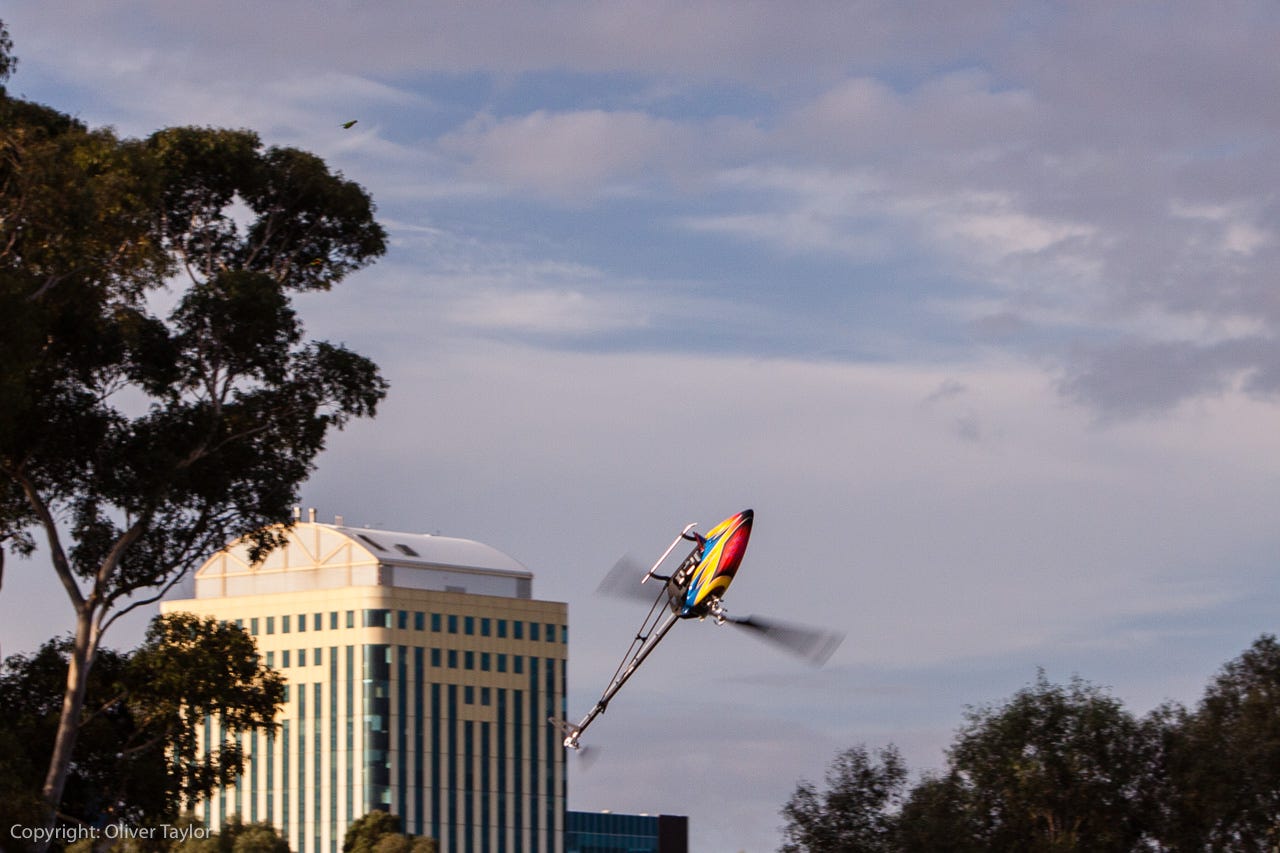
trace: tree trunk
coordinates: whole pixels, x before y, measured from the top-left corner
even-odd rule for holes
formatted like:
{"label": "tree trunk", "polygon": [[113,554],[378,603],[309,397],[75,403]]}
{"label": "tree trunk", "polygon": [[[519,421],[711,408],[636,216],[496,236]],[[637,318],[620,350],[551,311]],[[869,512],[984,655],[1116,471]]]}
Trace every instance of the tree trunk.
{"label": "tree trunk", "polygon": [[[87,692],[89,672],[96,654],[97,640],[91,605],[87,602],[77,610],[77,627],[69,663],[66,688],[53,749],[42,792],[45,808],[45,828],[52,829],[56,824],[56,817],[64,789]],[[42,853],[49,848],[47,840],[36,848]]]}

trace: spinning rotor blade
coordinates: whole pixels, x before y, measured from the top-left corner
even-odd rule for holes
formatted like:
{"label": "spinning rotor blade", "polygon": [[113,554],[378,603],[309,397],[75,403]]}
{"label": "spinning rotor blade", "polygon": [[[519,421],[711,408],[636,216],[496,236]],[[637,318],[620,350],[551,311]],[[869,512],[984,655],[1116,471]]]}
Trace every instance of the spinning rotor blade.
{"label": "spinning rotor blade", "polygon": [[601,747],[588,745],[583,746],[574,751],[577,757],[577,765],[580,770],[584,772],[589,770],[597,761],[601,755]]}
{"label": "spinning rotor blade", "polygon": [[656,592],[662,585],[661,583],[642,585],[641,581],[647,570],[629,555],[623,555],[606,574],[597,588],[597,593],[650,604],[654,601]]}
{"label": "spinning rotor blade", "polygon": [[727,616],[726,621],[746,629],[761,639],[771,642],[817,666],[825,663],[844,640],[843,633],[805,627],[776,620],[767,619],[753,615],[744,617]]}

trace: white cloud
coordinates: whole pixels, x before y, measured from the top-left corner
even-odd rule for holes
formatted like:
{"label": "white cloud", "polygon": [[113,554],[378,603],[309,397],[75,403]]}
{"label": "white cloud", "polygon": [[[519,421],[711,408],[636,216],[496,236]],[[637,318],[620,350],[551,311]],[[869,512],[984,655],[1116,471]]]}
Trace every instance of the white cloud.
{"label": "white cloud", "polygon": [[523,116],[500,120],[482,115],[459,130],[444,136],[439,142],[441,148],[464,159],[469,175],[511,187],[559,197],[577,198],[603,191],[626,192],[629,185],[673,168],[688,137],[686,131],[674,122],[634,111],[610,112],[599,110],[552,113],[540,110]]}
{"label": "white cloud", "polygon": [[521,289],[513,291],[488,291],[472,293],[457,300],[447,313],[447,320],[483,331],[507,331],[564,336],[595,335],[647,325],[648,318],[642,307],[636,304],[610,304],[607,300],[581,290],[540,290]]}

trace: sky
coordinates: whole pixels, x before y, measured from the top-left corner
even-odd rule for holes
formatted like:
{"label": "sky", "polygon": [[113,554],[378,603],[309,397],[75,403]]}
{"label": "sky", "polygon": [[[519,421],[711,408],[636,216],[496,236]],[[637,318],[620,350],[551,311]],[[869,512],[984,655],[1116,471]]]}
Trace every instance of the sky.
{"label": "sky", "polygon": [[[184,124],[253,128],[267,144],[307,149],[371,191],[392,241],[386,257],[327,293],[298,300],[309,332],[373,357],[392,385],[378,416],[333,436],[301,498],[321,519],[474,538],[508,552],[536,573],[534,595],[570,604],[570,716],[583,714],[606,684],[644,610],[593,595],[596,582],[622,553],[654,559],[688,521],[708,527],[747,506],[757,512],[751,546],[725,606],[841,630],[847,639],[823,669],[812,669],[724,626],[681,624],[586,735],[599,757],[572,765],[570,808],[689,815],[693,850],[770,851],[779,846],[780,808],[801,778],[817,781],[839,749],[895,743],[918,773],[938,768],[967,708],[1000,702],[1037,677],[1100,683],[1140,714],[1169,699],[1193,705],[1215,670],[1277,624],[1280,477],[1280,141],[1280,10],[1272,2],[1075,4],[1035,2],[473,2],[7,0],[2,13],[20,61],[9,90],[133,137]],[[40,560],[10,562],[0,597],[0,640],[7,655],[72,626],[70,607]],[[128,648],[143,620],[128,621],[106,643]]]}

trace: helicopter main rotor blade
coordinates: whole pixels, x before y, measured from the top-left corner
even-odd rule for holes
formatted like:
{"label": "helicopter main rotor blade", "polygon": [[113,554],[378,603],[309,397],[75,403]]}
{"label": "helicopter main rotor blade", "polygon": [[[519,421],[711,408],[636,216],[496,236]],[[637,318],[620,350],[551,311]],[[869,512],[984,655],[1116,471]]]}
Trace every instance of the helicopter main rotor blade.
{"label": "helicopter main rotor blade", "polygon": [[623,555],[606,574],[597,588],[596,593],[650,604],[655,600],[655,594],[662,585],[641,585],[647,569],[641,565],[629,555]]}
{"label": "helicopter main rotor blade", "polygon": [[837,632],[812,628],[752,615],[744,617],[727,616],[726,621],[748,630],[761,639],[774,643],[790,653],[798,656],[818,667],[827,661],[843,641],[845,635]]}

